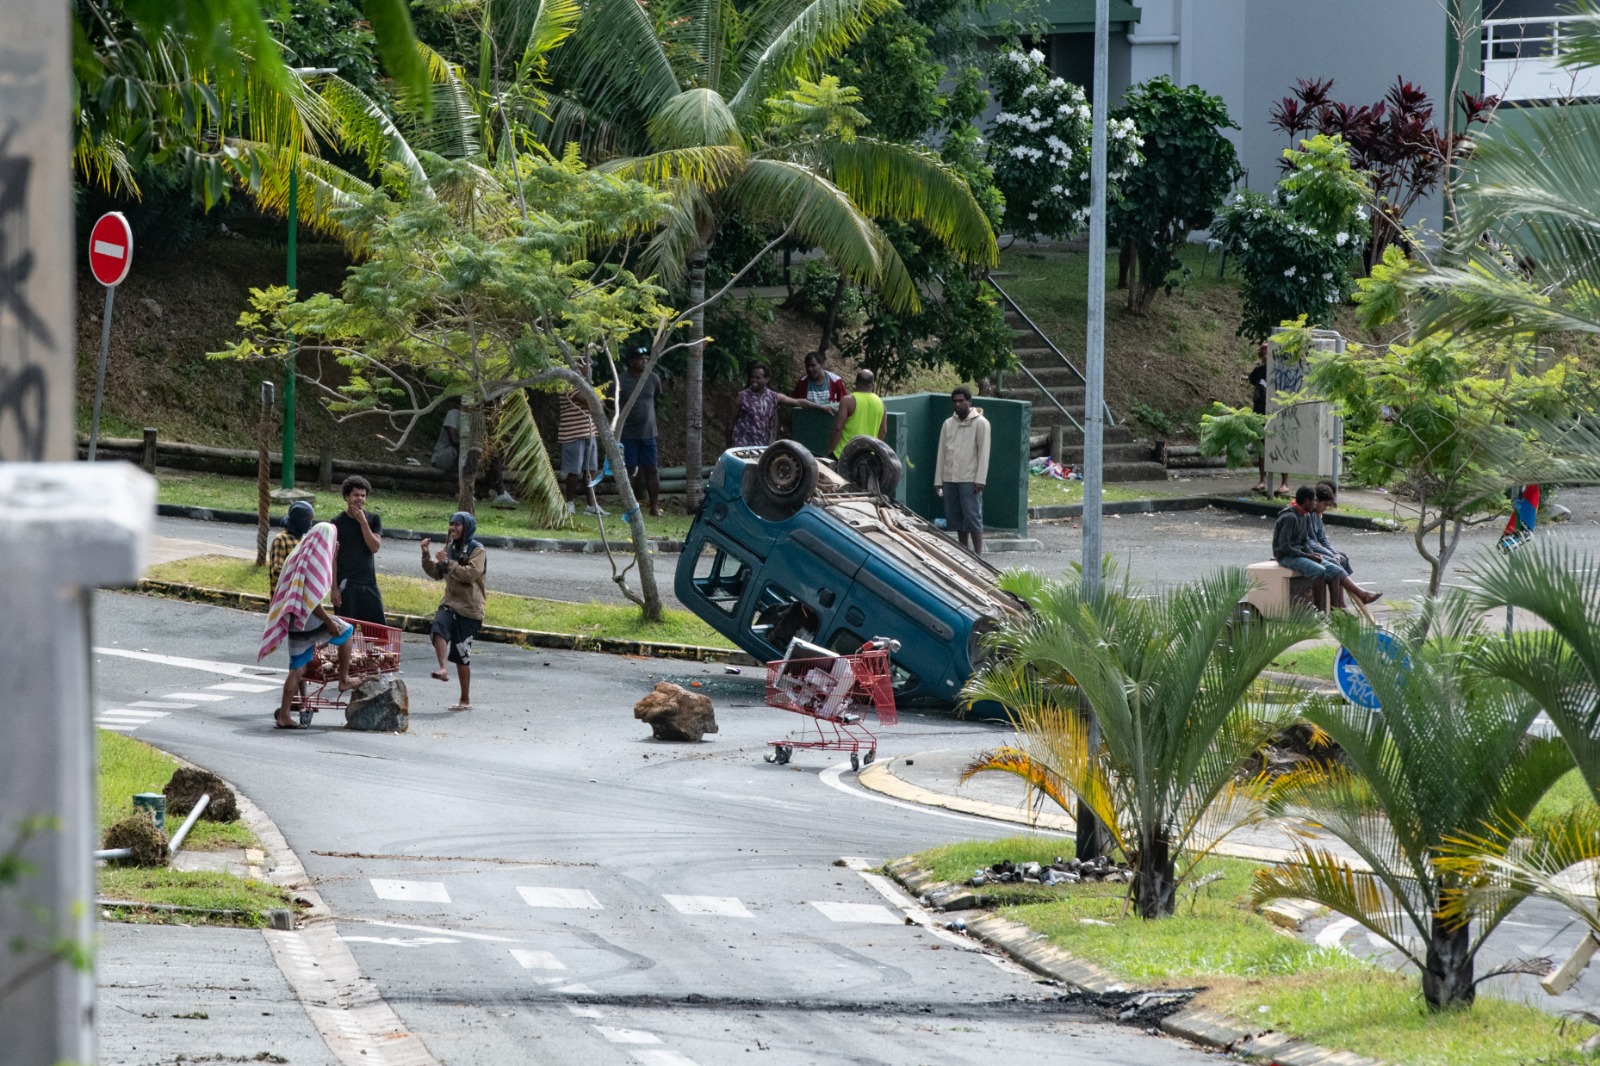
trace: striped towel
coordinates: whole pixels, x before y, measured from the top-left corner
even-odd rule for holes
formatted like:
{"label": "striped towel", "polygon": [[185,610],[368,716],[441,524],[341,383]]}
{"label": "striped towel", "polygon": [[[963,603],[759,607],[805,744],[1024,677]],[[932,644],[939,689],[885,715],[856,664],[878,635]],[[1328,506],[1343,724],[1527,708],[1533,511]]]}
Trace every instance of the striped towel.
{"label": "striped towel", "polygon": [[313,610],[321,604],[331,589],[338,532],[331,523],[319,523],[312,528],[288,556],[271,600],[268,617],[257,658],[258,662],[267,657],[285,640],[289,632],[309,630]]}

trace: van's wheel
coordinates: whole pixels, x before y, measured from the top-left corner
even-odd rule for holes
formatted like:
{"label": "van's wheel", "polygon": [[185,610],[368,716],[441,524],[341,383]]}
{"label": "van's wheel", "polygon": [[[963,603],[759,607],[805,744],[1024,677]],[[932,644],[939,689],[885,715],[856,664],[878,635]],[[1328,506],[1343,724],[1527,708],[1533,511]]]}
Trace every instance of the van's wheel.
{"label": "van's wheel", "polygon": [[756,468],[756,485],[762,497],[763,510],[777,512],[786,516],[797,512],[814,493],[818,483],[817,459],[801,444],[788,440],[779,440],[763,451]]}
{"label": "van's wheel", "polygon": [[838,471],[853,484],[864,491],[892,497],[901,480],[903,468],[900,458],[887,443],[872,437],[858,436],[849,441],[842,450],[836,464]]}

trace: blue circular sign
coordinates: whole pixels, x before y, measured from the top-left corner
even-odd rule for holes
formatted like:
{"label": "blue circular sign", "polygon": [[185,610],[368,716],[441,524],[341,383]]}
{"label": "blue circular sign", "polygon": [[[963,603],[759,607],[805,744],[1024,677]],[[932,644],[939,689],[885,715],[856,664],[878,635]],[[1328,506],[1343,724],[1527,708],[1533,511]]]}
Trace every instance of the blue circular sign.
{"label": "blue circular sign", "polygon": [[[1334,680],[1341,694],[1351,703],[1370,710],[1379,710],[1379,705],[1369,681],[1354,657],[1347,648],[1341,646],[1334,665]],[[1393,659],[1402,655],[1398,642],[1390,632],[1380,630],[1376,634],[1376,640],[1386,657]]]}

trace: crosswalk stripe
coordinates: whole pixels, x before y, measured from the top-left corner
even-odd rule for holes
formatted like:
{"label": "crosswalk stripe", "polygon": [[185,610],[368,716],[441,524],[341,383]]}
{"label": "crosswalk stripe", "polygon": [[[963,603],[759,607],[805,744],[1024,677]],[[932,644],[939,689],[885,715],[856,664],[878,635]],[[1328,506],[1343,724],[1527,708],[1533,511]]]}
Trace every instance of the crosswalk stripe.
{"label": "crosswalk stripe", "polygon": [[167,694],[167,699],[180,700],[188,700],[206,703],[226,701],[234,697],[216,693],[175,692]]}
{"label": "crosswalk stripe", "polygon": [[608,1042],[622,1044],[656,1044],[661,1043],[661,1039],[652,1033],[640,1030],[599,1025],[593,1026]]}
{"label": "crosswalk stripe", "polygon": [[115,717],[145,721],[167,716],[171,712],[145,710],[130,708],[109,708],[99,713],[101,717]]}
{"label": "crosswalk stripe", "polygon": [[170,710],[191,709],[196,705],[190,703],[163,701],[135,701],[126,705],[131,708],[143,708]]}
{"label": "crosswalk stripe", "polygon": [[601,1018],[604,1016],[602,1011],[595,1007],[590,1006],[569,1004],[566,1009],[574,1016],[595,1019]]}
{"label": "crosswalk stripe", "polygon": [[138,726],[133,724],[113,723],[97,723],[96,724],[105,729],[121,733],[130,733],[136,730]]}
{"label": "crosswalk stripe", "polygon": [[271,691],[282,687],[280,685],[247,683],[243,682],[227,682],[206,686],[212,690],[242,693],[257,693]]}
{"label": "crosswalk stripe", "polygon": [[557,970],[567,970],[566,966],[561,962],[550,951],[512,948],[509,952],[522,967],[530,969]]}
{"label": "crosswalk stripe", "polygon": [[556,993],[571,994],[593,994],[594,990],[589,986],[585,984],[574,984],[555,989]]}
{"label": "crosswalk stripe", "polygon": [[409,881],[372,878],[370,882],[376,895],[381,899],[411,902],[449,903],[451,900],[444,884],[433,882]]}
{"label": "crosswalk stripe", "polygon": [[904,920],[881,905],[826,901],[808,901],[810,905],[832,921],[844,923],[864,923],[900,925]]}
{"label": "crosswalk stripe", "polygon": [[578,889],[518,886],[517,891],[529,906],[545,908],[576,909],[603,909],[601,902],[588,890]]}
{"label": "crosswalk stripe", "polygon": [[699,1066],[695,1061],[679,1052],[667,1049],[643,1049],[629,1052],[633,1058],[644,1066]]}
{"label": "crosswalk stripe", "polygon": [[665,894],[663,898],[678,911],[686,915],[706,915],[751,918],[752,914],[739,899],[731,897],[681,895]]}

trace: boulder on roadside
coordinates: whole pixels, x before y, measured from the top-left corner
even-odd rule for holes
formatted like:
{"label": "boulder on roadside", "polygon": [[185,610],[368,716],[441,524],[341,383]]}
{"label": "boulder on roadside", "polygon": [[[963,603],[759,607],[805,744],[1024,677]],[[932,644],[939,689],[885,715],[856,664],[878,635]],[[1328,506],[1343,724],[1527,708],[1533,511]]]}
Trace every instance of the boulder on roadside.
{"label": "boulder on roadside", "polygon": [[168,839],[165,833],[156,826],[151,815],[144,811],[137,811],[132,815],[108,827],[104,835],[102,847],[107,850],[128,848],[133,850],[130,858],[115,861],[142,867],[165,867],[169,861]]}
{"label": "boulder on roadside", "polygon": [[635,718],[649,724],[656,740],[695,742],[702,740],[705,734],[719,732],[711,700],[706,696],[690,692],[677,685],[663,681],[635,705],[634,712]]}
{"label": "boulder on roadside", "polygon": [[162,790],[167,799],[167,812],[169,816],[184,816],[191,811],[202,795],[209,794],[211,799],[202,815],[203,820],[219,822],[233,822],[238,820],[239,814],[236,797],[232,789],[218,776],[204,769],[181,767],[172,776]]}
{"label": "boulder on roadside", "polygon": [[349,701],[345,709],[346,727],[352,730],[390,732],[407,732],[409,716],[408,690],[402,678],[380,678],[368,679],[351,692]]}

